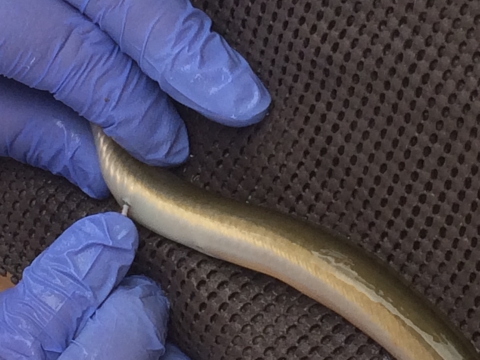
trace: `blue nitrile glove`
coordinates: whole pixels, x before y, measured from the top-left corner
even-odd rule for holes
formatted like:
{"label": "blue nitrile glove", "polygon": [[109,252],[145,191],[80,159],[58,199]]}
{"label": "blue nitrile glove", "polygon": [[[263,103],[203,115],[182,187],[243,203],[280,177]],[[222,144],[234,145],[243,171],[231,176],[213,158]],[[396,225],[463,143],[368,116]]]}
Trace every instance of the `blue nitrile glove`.
{"label": "blue nitrile glove", "polygon": [[124,360],[189,360],[174,345],[165,345],[169,306],[159,287],[151,280],[138,276],[124,278],[133,260],[138,243],[138,232],[131,220],[117,213],[105,213],[80,220],[68,229],[25,270],[23,278],[17,286],[0,293],[0,360],[49,360],[53,359],[72,360],[103,360],[107,359]]}
{"label": "blue nitrile glove", "polygon": [[[219,35],[210,31],[211,21],[204,13],[192,7],[188,0],[2,0],[0,11],[0,154],[63,175],[93,197],[101,198],[109,194],[101,176],[87,120],[97,124],[135,157],[151,165],[164,166],[179,164],[188,156],[188,141],[185,126],[170,101],[169,96],[220,123],[231,126],[244,126],[260,121],[265,114],[271,99],[267,91],[242,57],[230,48]],[[48,94],[30,89],[15,82],[53,94],[58,103]]]}

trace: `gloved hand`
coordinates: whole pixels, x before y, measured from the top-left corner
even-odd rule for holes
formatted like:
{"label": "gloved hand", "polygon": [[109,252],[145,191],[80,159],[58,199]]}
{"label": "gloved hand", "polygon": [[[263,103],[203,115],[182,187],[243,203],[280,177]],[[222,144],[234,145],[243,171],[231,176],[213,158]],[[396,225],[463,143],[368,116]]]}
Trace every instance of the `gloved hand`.
{"label": "gloved hand", "polygon": [[138,232],[131,220],[117,213],[105,213],[80,220],[68,229],[24,271],[23,279],[17,286],[0,293],[0,359],[17,360],[24,359],[47,360],[55,359],[68,360],[103,360],[107,359],[124,360],[188,360],[186,356],[172,345],[165,343],[169,306],[159,287],[151,280],[138,276],[124,278],[133,260],[138,243]]}
{"label": "gloved hand", "polygon": [[[204,13],[196,9],[186,0],[4,0],[0,7],[0,76],[0,108],[0,154],[64,176],[91,196],[101,198],[109,194],[101,176],[94,146],[87,120],[98,125],[136,158],[151,165],[164,166],[179,164],[188,156],[188,142],[186,128],[169,100],[169,96],[220,123],[231,126],[244,126],[260,121],[265,114],[271,100],[269,94],[243,58],[229,47],[219,35],[210,31],[211,22]],[[34,91],[18,83],[43,91]]]}

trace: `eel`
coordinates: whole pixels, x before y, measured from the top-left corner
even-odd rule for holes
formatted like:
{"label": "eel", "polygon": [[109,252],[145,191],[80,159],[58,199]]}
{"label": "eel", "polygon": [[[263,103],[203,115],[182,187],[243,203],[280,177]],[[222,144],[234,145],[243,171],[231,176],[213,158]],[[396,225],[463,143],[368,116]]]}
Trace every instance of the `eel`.
{"label": "eel", "polygon": [[410,288],[389,268],[362,249],[324,229],[272,210],[235,201],[201,189],[179,178],[167,169],[155,168],[144,164],[132,157],[97,126],[92,127],[102,174],[113,196],[121,206],[129,205],[128,216],[153,232],[210,256],[277,278],[340,315],[373,339],[399,360],[471,360],[480,358],[473,345],[419,294]]}

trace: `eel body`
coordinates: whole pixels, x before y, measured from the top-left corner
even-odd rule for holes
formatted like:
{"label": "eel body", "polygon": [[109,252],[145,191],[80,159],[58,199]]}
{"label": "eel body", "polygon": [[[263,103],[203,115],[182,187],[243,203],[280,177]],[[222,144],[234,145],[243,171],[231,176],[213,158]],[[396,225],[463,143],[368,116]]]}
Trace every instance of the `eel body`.
{"label": "eel body", "polygon": [[97,127],[93,127],[96,144],[103,176],[109,188],[119,204],[129,204],[129,216],[154,232],[211,256],[275,277],[336,312],[372,338],[399,360],[467,360],[480,359],[470,342],[449,325],[446,320],[382,264],[365,252],[321,229],[279,213],[216,196],[180,179],[168,170],[149,167],[129,155]]}

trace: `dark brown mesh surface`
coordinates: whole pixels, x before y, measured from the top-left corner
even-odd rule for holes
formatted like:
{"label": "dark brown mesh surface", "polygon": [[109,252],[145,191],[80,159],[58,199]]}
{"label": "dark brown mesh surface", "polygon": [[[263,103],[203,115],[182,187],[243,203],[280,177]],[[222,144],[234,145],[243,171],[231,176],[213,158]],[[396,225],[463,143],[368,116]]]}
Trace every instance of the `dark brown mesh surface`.
{"label": "dark brown mesh surface", "polygon": [[[172,304],[170,334],[174,341],[195,360],[212,359],[343,359],[347,360],[358,359],[383,360],[390,359],[386,353],[363,334],[338,316],[287,286],[268,277],[210,258],[141,229],[141,239],[140,248],[132,272],[145,274],[160,282]],[[113,200],[100,202],[90,199],[66,181],[36,169],[21,165],[11,160],[0,158],[0,243],[0,263],[3,269],[14,275],[14,282],[19,278],[24,267],[74,221],[89,214],[119,209]]]}
{"label": "dark brown mesh surface", "polygon": [[[382,259],[441,310],[480,350],[480,247],[479,184],[480,149],[479,144],[480,108],[478,88],[480,81],[480,3],[476,1],[398,1],[214,0],[193,2],[213,17],[216,29],[245,56],[269,88],[275,101],[267,121],[251,129],[229,129],[209,122],[182,108],[191,135],[192,159],[177,173],[198,186],[239,200],[274,208],[333,229]],[[356,329],[331,312],[275,280],[209,258],[143,231],[143,244],[133,270],[159,279],[172,302],[172,337],[195,359],[389,359],[388,355]],[[68,225],[86,214],[118,208],[112,201],[98,202],[89,199],[64,181],[6,160],[0,160],[0,252],[4,268],[19,276],[23,267]]]}

